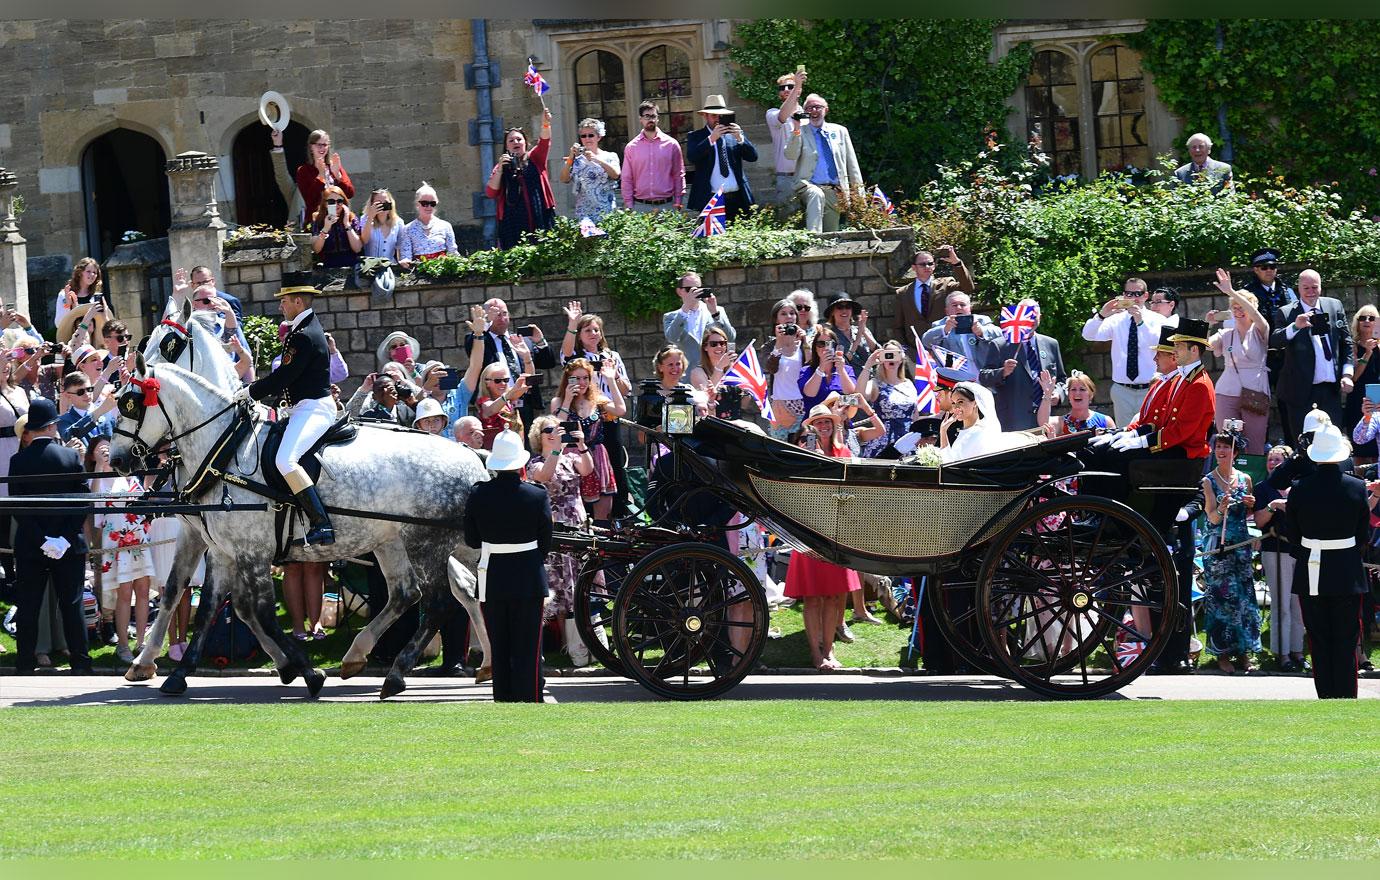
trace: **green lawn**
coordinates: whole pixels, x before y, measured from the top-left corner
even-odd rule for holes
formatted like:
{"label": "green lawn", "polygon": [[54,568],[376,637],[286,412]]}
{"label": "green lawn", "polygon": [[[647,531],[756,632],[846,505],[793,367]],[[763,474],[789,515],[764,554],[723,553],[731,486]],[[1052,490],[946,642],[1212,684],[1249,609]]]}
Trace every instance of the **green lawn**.
{"label": "green lawn", "polygon": [[624,703],[529,706],[389,704],[156,705],[6,711],[0,746],[0,852],[11,858],[353,858],[383,857],[747,858],[1146,859],[1211,857],[1273,859],[1378,858],[1376,760],[1380,752],[1380,711],[1374,703],[967,703],[725,701],[698,704]]}

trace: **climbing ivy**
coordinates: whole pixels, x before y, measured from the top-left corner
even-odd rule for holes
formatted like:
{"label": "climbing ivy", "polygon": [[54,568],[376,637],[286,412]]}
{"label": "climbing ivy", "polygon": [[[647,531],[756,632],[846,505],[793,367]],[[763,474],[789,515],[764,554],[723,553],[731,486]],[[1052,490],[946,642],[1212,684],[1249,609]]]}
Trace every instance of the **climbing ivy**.
{"label": "climbing ivy", "polygon": [[848,126],[866,182],[878,182],[893,198],[914,196],[925,181],[935,178],[937,165],[954,163],[971,156],[993,130],[998,141],[1005,141],[1006,102],[1030,70],[1032,52],[1022,44],[993,65],[989,60],[996,21],[976,19],[813,20],[761,19],[738,24],[729,54],[737,68],[732,82],[740,95],[765,107],[779,106],[775,79],[804,63],[808,76],[805,92],[819,92],[830,104],[829,120]]}
{"label": "climbing ivy", "polygon": [[1220,144],[1219,107],[1224,105],[1233,147],[1233,165],[1256,175],[1282,175],[1294,185],[1337,184],[1346,206],[1380,206],[1380,157],[1376,152],[1380,130],[1380,22],[1371,20],[1290,20],[1150,20],[1142,32],[1125,36],[1127,43],[1142,53],[1144,67],[1152,74],[1161,102],[1185,120],[1186,132],[1204,131]]}

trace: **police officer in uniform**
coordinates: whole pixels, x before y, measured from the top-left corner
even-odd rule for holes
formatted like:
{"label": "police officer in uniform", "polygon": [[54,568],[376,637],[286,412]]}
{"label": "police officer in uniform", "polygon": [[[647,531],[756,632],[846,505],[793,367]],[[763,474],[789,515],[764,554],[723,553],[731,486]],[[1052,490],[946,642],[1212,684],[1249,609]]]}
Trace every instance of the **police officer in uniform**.
{"label": "police officer in uniform", "polygon": [[1315,688],[1319,698],[1357,698],[1356,649],[1360,634],[1361,599],[1368,587],[1364,573],[1362,552],[1369,534],[1370,509],[1366,483],[1341,471],[1339,463],[1350,458],[1351,445],[1337,428],[1329,424],[1317,431],[1307,454],[1318,468],[1295,483],[1287,499],[1269,502],[1274,510],[1283,503],[1286,535],[1294,542],[1296,564],[1292,588],[1299,599],[1312,650]]}
{"label": "police officer in uniform", "polygon": [[323,545],[335,543],[333,528],[315,485],[298,462],[307,451],[336,421],[336,406],[330,391],[328,347],[324,331],[312,309],[313,299],[319,291],[310,284],[310,274],[305,272],[285,273],[282,288],[277,294],[281,313],[290,323],[279,368],[236,393],[236,399],[260,401],[283,396],[283,408],[290,407],[290,414],[274,463],[309,519],[309,529],[304,539],[294,540],[294,544]]}
{"label": "police officer in uniform", "polygon": [[[1297,293],[1278,277],[1279,251],[1273,248],[1262,248],[1251,255],[1252,280],[1242,288],[1256,295],[1261,313],[1269,323],[1271,332],[1282,329],[1287,322],[1283,318],[1284,309],[1298,300]],[[1286,403],[1275,393],[1284,356],[1283,348],[1275,348],[1268,351],[1266,363],[1270,390],[1278,408],[1281,425],[1289,425]]]}
{"label": "police officer in uniform", "polygon": [[541,702],[543,685],[541,674],[541,646],[542,610],[549,589],[544,564],[552,543],[552,515],[548,493],[542,486],[521,481],[519,475],[530,458],[519,435],[506,429],[495,439],[487,465],[495,478],[473,485],[466,507],[464,526],[466,544],[481,551],[479,567],[479,598],[490,638],[493,692],[495,702]]}
{"label": "police officer in uniform", "polygon": [[[82,603],[87,544],[83,535],[84,513],[54,513],[17,515],[14,547],[17,591],[16,634],[17,646],[16,669],[21,675],[35,671],[38,619],[43,595],[51,576],[65,639],[70,653],[72,674],[92,674],[92,663],[87,650],[87,632]],[[89,492],[80,454],[59,442],[57,430],[58,411],[53,401],[38,396],[31,404],[22,432],[31,442],[11,457],[9,493],[13,496],[26,496]],[[32,482],[20,479],[27,475],[68,474],[74,475],[70,482]]]}

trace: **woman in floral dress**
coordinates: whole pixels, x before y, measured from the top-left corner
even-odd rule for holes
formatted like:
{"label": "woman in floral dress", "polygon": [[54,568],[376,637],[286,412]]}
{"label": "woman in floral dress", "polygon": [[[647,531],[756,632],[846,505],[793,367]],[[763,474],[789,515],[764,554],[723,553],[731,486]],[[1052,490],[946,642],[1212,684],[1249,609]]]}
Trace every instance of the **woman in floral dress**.
{"label": "woman in floral dress", "polygon": [[618,154],[600,148],[599,142],[606,132],[605,124],[597,118],[582,119],[578,128],[578,142],[572,145],[570,152],[564,161],[560,176],[561,183],[571,184],[574,201],[573,216],[577,219],[588,218],[597,223],[607,214],[617,209],[621,198],[619,179],[621,171]]}
{"label": "woman in floral dress", "polygon": [[590,449],[594,469],[581,481],[581,496],[590,507],[595,521],[607,520],[610,516],[617,485],[608,450],[604,446],[604,424],[622,417],[626,412],[626,405],[617,381],[616,365],[610,358],[602,361],[601,370],[608,396],[601,392],[595,381],[595,371],[588,359],[575,358],[566,362],[558,391],[551,403],[552,413],[563,419],[577,422]]}
{"label": "woman in floral dress", "polygon": [[[554,523],[576,527],[585,522],[586,514],[581,497],[581,480],[594,471],[594,463],[582,431],[571,432],[576,442],[570,445],[561,441],[564,431],[558,418],[548,415],[535,418],[529,434],[529,447],[537,451],[526,466],[529,481],[545,486],[548,492]],[[577,667],[588,664],[588,653],[573,624],[573,600],[578,568],[576,559],[568,553],[551,552],[545,562],[548,582],[555,597],[544,609],[544,620],[561,620],[568,651]]]}
{"label": "woman in floral dress", "polygon": [[[1249,655],[1261,651],[1261,614],[1255,594],[1251,545],[1246,545],[1224,552],[1209,552],[1204,567],[1207,590],[1204,598],[1207,651],[1216,656],[1219,669],[1227,673],[1255,671],[1258,667]],[[1203,479],[1204,512],[1208,521],[1209,551],[1248,540],[1247,519],[1255,504],[1251,477],[1234,469],[1238,436],[1218,433],[1214,445],[1215,468]]]}
{"label": "woman in floral dress", "polygon": [[861,450],[861,457],[874,458],[909,431],[912,424],[920,413],[918,388],[906,375],[906,355],[901,345],[895,341],[890,341],[869,355],[858,377],[862,392],[886,427],[886,432],[865,444]]}

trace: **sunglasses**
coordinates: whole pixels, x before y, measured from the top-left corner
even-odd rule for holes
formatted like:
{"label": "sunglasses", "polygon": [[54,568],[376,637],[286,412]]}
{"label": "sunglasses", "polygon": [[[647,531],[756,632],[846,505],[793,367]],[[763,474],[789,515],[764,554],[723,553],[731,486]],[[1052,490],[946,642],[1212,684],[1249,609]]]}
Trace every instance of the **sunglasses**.
{"label": "sunglasses", "polygon": [[717,340],[715,341],[711,341],[705,344],[707,348],[708,347],[727,347],[728,342],[723,340]]}
{"label": "sunglasses", "polygon": [[501,377],[499,378],[493,378],[486,380],[492,383],[501,384],[505,384],[509,383],[509,379],[505,377]]}
{"label": "sunglasses", "polygon": [[111,334],[107,334],[105,338],[111,338],[115,339],[119,342],[127,342],[132,338],[131,335],[125,334],[121,335]]}
{"label": "sunglasses", "polygon": [[935,262],[931,260],[932,261],[915,261],[914,265],[922,267],[931,267],[935,265]]}
{"label": "sunglasses", "polygon": [[578,135],[580,139],[594,138],[598,138],[598,133],[582,133]]}
{"label": "sunglasses", "polygon": [[1357,322],[1365,322],[1367,323],[1376,321],[1378,319],[1374,316],[1357,316]]}
{"label": "sunglasses", "polygon": [[339,199],[326,199],[325,203],[329,205],[333,205],[344,204],[346,201]]}
{"label": "sunglasses", "polygon": [[1278,270],[1278,265],[1274,263],[1265,263],[1263,264],[1257,264],[1255,268],[1265,270]]}
{"label": "sunglasses", "polygon": [[807,312],[811,311],[812,307],[808,304],[802,304],[800,305],[796,305],[797,312]]}
{"label": "sunglasses", "polygon": [[79,396],[85,396],[91,393],[93,389],[89,387],[79,389],[69,390],[68,393]]}
{"label": "sunglasses", "polygon": [[782,84],[778,86],[778,91],[792,91],[795,89],[795,85],[791,84]]}
{"label": "sunglasses", "polygon": [[[193,302],[198,304],[207,305],[213,304],[214,300],[210,298],[198,298],[193,300]],[[126,340],[130,337],[122,337],[123,340]]]}
{"label": "sunglasses", "polygon": [[541,434],[548,435],[556,433],[563,429],[559,426],[549,426],[541,429]]}
{"label": "sunglasses", "polygon": [[424,207],[434,207],[439,203],[434,200],[418,200],[417,205]]}

